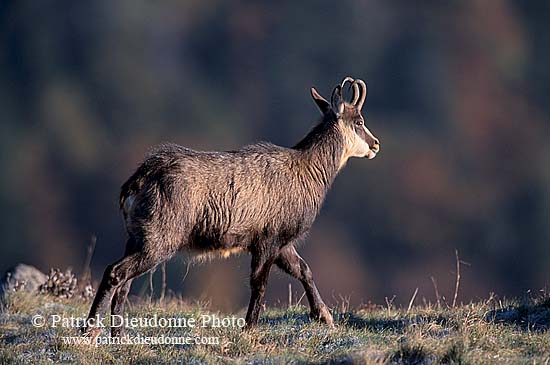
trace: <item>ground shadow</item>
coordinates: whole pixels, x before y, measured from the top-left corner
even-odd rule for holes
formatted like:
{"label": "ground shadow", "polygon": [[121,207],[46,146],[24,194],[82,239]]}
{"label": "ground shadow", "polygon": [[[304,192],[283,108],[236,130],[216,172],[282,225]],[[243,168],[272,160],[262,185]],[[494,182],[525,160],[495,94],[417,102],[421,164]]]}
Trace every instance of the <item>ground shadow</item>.
{"label": "ground shadow", "polygon": [[525,331],[533,331],[542,332],[550,330],[550,298],[546,298],[537,302],[527,303],[489,311],[485,317],[486,322],[501,323],[515,326]]}
{"label": "ground shadow", "polygon": [[346,312],[339,314],[335,315],[335,322],[350,327],[357,329],[365,329],[371,331],[385,331],[389,330],[396,331],[401,331],[408,325],[410,321],[406,319],[366,319],[355,314],[350,312]]}
{"label": "ground shadow", "polygon": [[[374,331],[391,330],[401,330],[407,326],[411,321],[411,319],[365,319],[351,312],[347,312],[343,313],[335,313],[333,316],[335,324],[356,328],[354,329],[365,329]],[[312,322],[308,314],[304,313],[283,313],[276,315],[263,315],[259,322],[262,324],[277,325],[285,324],[283,325],[304,325]]]}
{"label": "ground shadow", "polygon": [[283,324],[288,325],[288,324],[301,325],[307,324],[311,321],[308,314],[302,313],[285,313],[278,315],[265,315],[260,318],[259,322],[260,324],[277,325]]}

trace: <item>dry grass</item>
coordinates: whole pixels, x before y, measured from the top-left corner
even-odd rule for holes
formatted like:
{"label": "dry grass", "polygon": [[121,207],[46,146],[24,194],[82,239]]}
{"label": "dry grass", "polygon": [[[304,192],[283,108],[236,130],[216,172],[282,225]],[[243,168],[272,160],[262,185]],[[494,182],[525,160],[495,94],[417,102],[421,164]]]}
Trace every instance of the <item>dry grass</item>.
{"label": "dry grass", "polygon": [[[148,336],[163,334],[178,335],[220,336],[220,345],[108,345],[104,346],[70,345],[63,342],[62,336],[73,336],[79,334],[73,328],[36,328],[31,325],[31,317],[36,314],[47,316],[54,314],[83,317],[90,306],[86,301],[13,293],[7,299],[0,312],[0,362],[5,363],[132,363],[136,364],[169,363],[195,364],[208,363],[355,363],[360,364],[381,363],[427,364],[431,363],[478,364],[511,363],[550,364],[550,296],[544,295],[538,298],[519,301],[499,301],[492,299],[479,303],[447,308],[428,306],[394,309],[386,307],[371,307],[350,311],[335,311],[336,329],[332,330],[308,320],[306,308],[302,306],[285,309],[269,309],[263,314],[259,328],[245,333],[239,328],[212,329],[208,328],[176,329],[151,328],[128,330],[128,334]],[[156,313],[161,317],[198,317],[208,312],[203,304],[190,304],[174,298],[166,298],[163,304],[144,301],[132,304],[128,310],[130,317],[149,317]]]}

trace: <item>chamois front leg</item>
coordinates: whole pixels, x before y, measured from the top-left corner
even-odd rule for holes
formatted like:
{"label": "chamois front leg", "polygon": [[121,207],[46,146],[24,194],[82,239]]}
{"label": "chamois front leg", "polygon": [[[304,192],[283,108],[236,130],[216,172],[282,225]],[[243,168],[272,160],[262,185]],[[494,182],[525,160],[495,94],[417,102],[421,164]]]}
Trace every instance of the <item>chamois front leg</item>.
{"label": "chamois front leg", "polygon": [[268,254],[264,252],[254,252],[252,255],[250,284],[251,288],[251,296],[246,317],[246,328],[248,329],[257,325],[260,311],[266,288],[271,267],[274,261],[276,256]]}
{"label": "chamois front leg", "polygon": [[304,288],[310,305],[311,311],[310,316],[314,319],[320,320],[332,327],[334,327],[332,316],[328,308],[323,301],[314,282],[312,273],[307,263],[300,256],[293,245],[290,244],[282,248],[275,262],[278,267],[301,282]]}

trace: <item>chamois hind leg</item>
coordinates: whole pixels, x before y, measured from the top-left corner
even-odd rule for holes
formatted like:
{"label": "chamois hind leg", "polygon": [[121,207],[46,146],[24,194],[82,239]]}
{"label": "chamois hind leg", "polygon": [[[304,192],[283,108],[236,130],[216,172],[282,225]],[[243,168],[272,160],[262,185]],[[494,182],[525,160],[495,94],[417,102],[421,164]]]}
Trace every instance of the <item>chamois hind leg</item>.
{"label": "chamois hind leg", "polygon": [[310,305],[311,311],[310,316],[314,319],[318,319],[332,327],[334,327],[332,315],[323,301],[314,282],[312,273],[307,263],[300,256],[293,245],[290,244],[282,248],[275,262],[278,267],[301,282],[304,288]]}
{"label": "chamois hind leg", "polygon": [[[111,304],[114,294],[119,288],[130,280],[154,268],[159,263],[168,258],[161,255],[157,257],[147,253],[142,250],[136,251],[132,249],[133,253],[127,255],[113,264],[109,265],[106,269],[91,307],[88,317],[88,324],[90,324],[91,318],[100,317],[105,314],[107,307]],[[85,328],[85,333],[95,336],[99,334],[100,328],[91,328]],[[130,239],[126,245],[133,245]]]}
{"label": "chamois hind leg", "polygon": [[[111,315],[114,316],[116,315],[119,316],[123,315],[125,303],[132,284],[133,278],[129,279],[116,290],[111,304]],[[125,331],[124,325],[120,327],[111,327],[111,337],[119,337],[124,335]]]}
{"label": "chamois hind leg", "polygon": [[[123,315],[124,311],[125,303],[133,281],[133,278],[129,278],[123,283],[115,290],[111,303],[111,316],[119,315]],[[135,245],[135,240],[130,239],[127,243],[124,255],[127,256],[134,252],[138,251],[141,249]],[[116,337],[123,336],[126,328],[122,327],[111,327],[111,336]]]}

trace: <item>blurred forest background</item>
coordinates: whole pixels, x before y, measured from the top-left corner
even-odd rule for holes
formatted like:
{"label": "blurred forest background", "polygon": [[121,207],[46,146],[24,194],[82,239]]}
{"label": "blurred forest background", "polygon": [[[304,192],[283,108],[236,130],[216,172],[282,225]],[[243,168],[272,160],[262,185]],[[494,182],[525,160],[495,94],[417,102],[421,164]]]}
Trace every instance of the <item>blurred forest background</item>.
{"label": "blurred forest background", "polygon": [[[119,188],[152,146],[169,140],[195,149],[231,149],[262,140],[291,147],[317,122],[318,112],[308,93],[312,85],[328,97],[335,84],[348,75],[365,79],[370,87],[365,109],[366,124],[381,141],[382,151],[374,161],[352,159],[337,179],[301,253],[311,265],[322,295],[330,305],[347,296],[353,305],[371,301],[380,305],[395,295],[395,303],[407,303],[418,286],[418,299],[435,300],[431,277],[436,279],[442,296],[453,297],[456,248],[469,266],[463,265],[460,301],[486,298],[491,291],[503,296],[519,296],[550,284],[550,1],[435,1],[418,3],[407,1],[323,1],[233,2],[210,0],[141,2],[143,1],[0,1],[0,166],[2,173],[0,196],[0,270],[24,261],[46,271],[51,267],[80,269],[92,234],[98,237],[93,263],[94,280],[99,280],[106,265],[122,256],[125,237],[117,203]],[[211,301],[214,309],[235,310],[247,305],[249,259],[247,255],[191,267],[185,281],[186,263],[178,257],[168,264],[168,287],[185,298]],[[280,273],[271,276],[267,303],[286,302],[288,277]],[[134,294],[147,287],[147,279],[134,283]],[[300,284],[292,280],[295,296],[302,293]]]}

